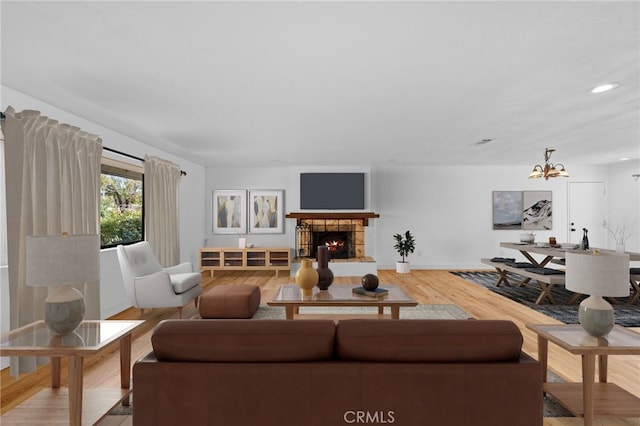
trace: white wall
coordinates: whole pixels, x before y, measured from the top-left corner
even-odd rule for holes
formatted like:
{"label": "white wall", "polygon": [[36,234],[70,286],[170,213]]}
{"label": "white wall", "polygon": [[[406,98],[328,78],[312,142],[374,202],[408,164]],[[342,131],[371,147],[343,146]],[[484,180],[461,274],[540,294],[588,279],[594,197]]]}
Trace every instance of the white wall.
{"label": "white wall", "polygon": [[[416,238],[416,252],[408,256],[413,268],[420,269],[459,268],[487,268],[479,262],[481,258],[502,255],[518,256],[518,253],[501,249],[498,244],[503,241],[518,241],[521,231],[492,230],[492,191],[551,190],[553,195],[553,229],[549,231],[536,231],[538,241],[547,240],[549,236],[555,236],[559,242],[568,241],[568,220],[567,191],[569,182],[607,182],[611,167],[571,166],[571,178],[528,180],[530,166],[433,166],[425,167],[387,166],[352,166],[347,168],[333,167],[314,167],[311,171],[366,171],[369,188],[365,210],[379,213],[381,218],[370,220],[367,230],[367,254],[375,258],[380,269],[393,269],[398,256],[393,247],[393,235],[410,229]],[[299,173],[310,169],[302,167],[245,168],[208,168],[206,172],[207,210],[207,241],[210,246],[236,246],[239,235],[215,235],[211,233],[212,209],[211,190],[216,189],[285,189],[285,212],[299,211]],[[241,235],[257,245],[285,245],[293,247],[295,242],[295,220],[288,218],[285,222],[285,234],[257,235]],[[628,193],[616,184],[616,191],[610,191],[610,199],[628,199]],[[637,216],[638,202],[630,199]]]}
{"label": "white wall", "polygon": [[[203,237],[206,233],[205,228],[205,201],[204,195],[205,167],[159,150],[151,146],[75,115],[3,86],[2,87],[2,107],[3,112],[10,105],[17,111],[32,109],[40,111],[45,116],[79,127],[83,130],[100,136],[103,141],[103,146],[142,158],[146,155],[153,155],[176,163],[188,174],[182,178],[180,200],[180,241],[181,261],[191,261],[197,267],[199,249],[203,243]],[[107,318],[131,306],[127,299],[114,249],[102,250],[101,257],[101,318]],[[2,316],[3,325],[8,320],[9,315],[3,309]],[[9,300],[3,284],[2,289],[2,300]]]}
{"label": "white wall", "polygon": [[[607,194],[608,204],[608,213],[609,223],[614,226],[621,223],[625,223],[633,227],[633,236],[625,243],[625,250],[633,252],[640,252],[640,178],[635,178],[631,175],[640,174],[640,160],[620,162],[608,168],[608,190]],[[615,248],[615,241],[610,239],[609,244],[609,248]]]}
{"label": "white wall", "polygon": [[552,190],[553,216],[553,228],[549,231],[535,231],[537,241],[544,241],[554,235],[560,243],[568,239],[567,213],[567,189],[569,181],[606,181],[606,167],[571,167],[571,178],[541,179],[528,179],[530,166],[454,166],[408,167],[386,166],[375,168],[373,172],[373,197],[380,217],[377,221],[377,237],[376,258],[380,269],[392,269],[395,262],[400,258],[393,248],[393,234],[411,230],[416,240],[416,252],[408,256],[413,268],[420,269],[487,268],[480,263],[480,258],[506,255],[517,257],[518,253],[500,248],[499,243],[505,241],[519,241],[520,230],[492,230],[492,191]]}

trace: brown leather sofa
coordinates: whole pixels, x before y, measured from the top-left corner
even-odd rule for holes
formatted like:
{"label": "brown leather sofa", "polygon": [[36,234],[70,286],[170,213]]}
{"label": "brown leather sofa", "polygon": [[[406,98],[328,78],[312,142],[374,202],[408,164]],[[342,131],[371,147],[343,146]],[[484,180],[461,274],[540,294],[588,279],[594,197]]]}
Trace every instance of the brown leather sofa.
{"label": "brown leather sofa", "polygon": [[135,363],[133,371],[133,422],[134,426],[151,425],[293,426],[373,425],[430,426],[542,426],[542,385],[540,364],[521,351],[523,339],[518,327],[510,321],[492,320],[342,320],[337,325],[331,320],[200,320],[167,320],[158,325],[152,335],[153,351]]}

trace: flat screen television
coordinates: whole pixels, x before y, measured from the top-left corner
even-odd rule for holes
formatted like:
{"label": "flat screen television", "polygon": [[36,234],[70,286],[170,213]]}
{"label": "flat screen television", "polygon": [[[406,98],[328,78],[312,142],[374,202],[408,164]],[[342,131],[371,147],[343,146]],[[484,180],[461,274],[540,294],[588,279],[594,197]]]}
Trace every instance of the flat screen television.
{"label": "flat screen television", "polygon": [[351,210],[361,210],[365,208],[365,173],[300,173],[300,209]]}

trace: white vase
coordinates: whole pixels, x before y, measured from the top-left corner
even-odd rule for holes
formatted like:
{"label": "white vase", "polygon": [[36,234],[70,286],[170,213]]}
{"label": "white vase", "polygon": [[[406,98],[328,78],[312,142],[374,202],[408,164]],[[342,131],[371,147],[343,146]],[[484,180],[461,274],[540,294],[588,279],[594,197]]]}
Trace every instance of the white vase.
{"label": "white vase", "polygon": [[621,253],[625,253],[625,245],[623,244],[617,244],[616,247],[616,252]]}

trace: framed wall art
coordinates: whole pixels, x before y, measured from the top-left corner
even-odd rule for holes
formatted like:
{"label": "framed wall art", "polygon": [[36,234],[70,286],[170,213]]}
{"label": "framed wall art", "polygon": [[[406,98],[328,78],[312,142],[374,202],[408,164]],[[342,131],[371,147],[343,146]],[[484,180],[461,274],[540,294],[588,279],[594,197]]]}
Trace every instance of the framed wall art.
{"label": "framed wall art", "polygon": [[213,234],[247,234],[247,190],[213,190]]}
{"label": "framed wall art", "polygon": [[511,230],[522,229],[522,215],[523,211],[522,196],[522,191],[493,191],[493,230]]}
{"label": "framed wall art", "polygon": [[552,230],[552,191],[523,191],[522,229],[529,230]]}
{"label": "framed wall art", "polygon": [[284,205],[283,201],[284,194],[284,190],[249,190],[249,233],[283,233],[284,213]]}

